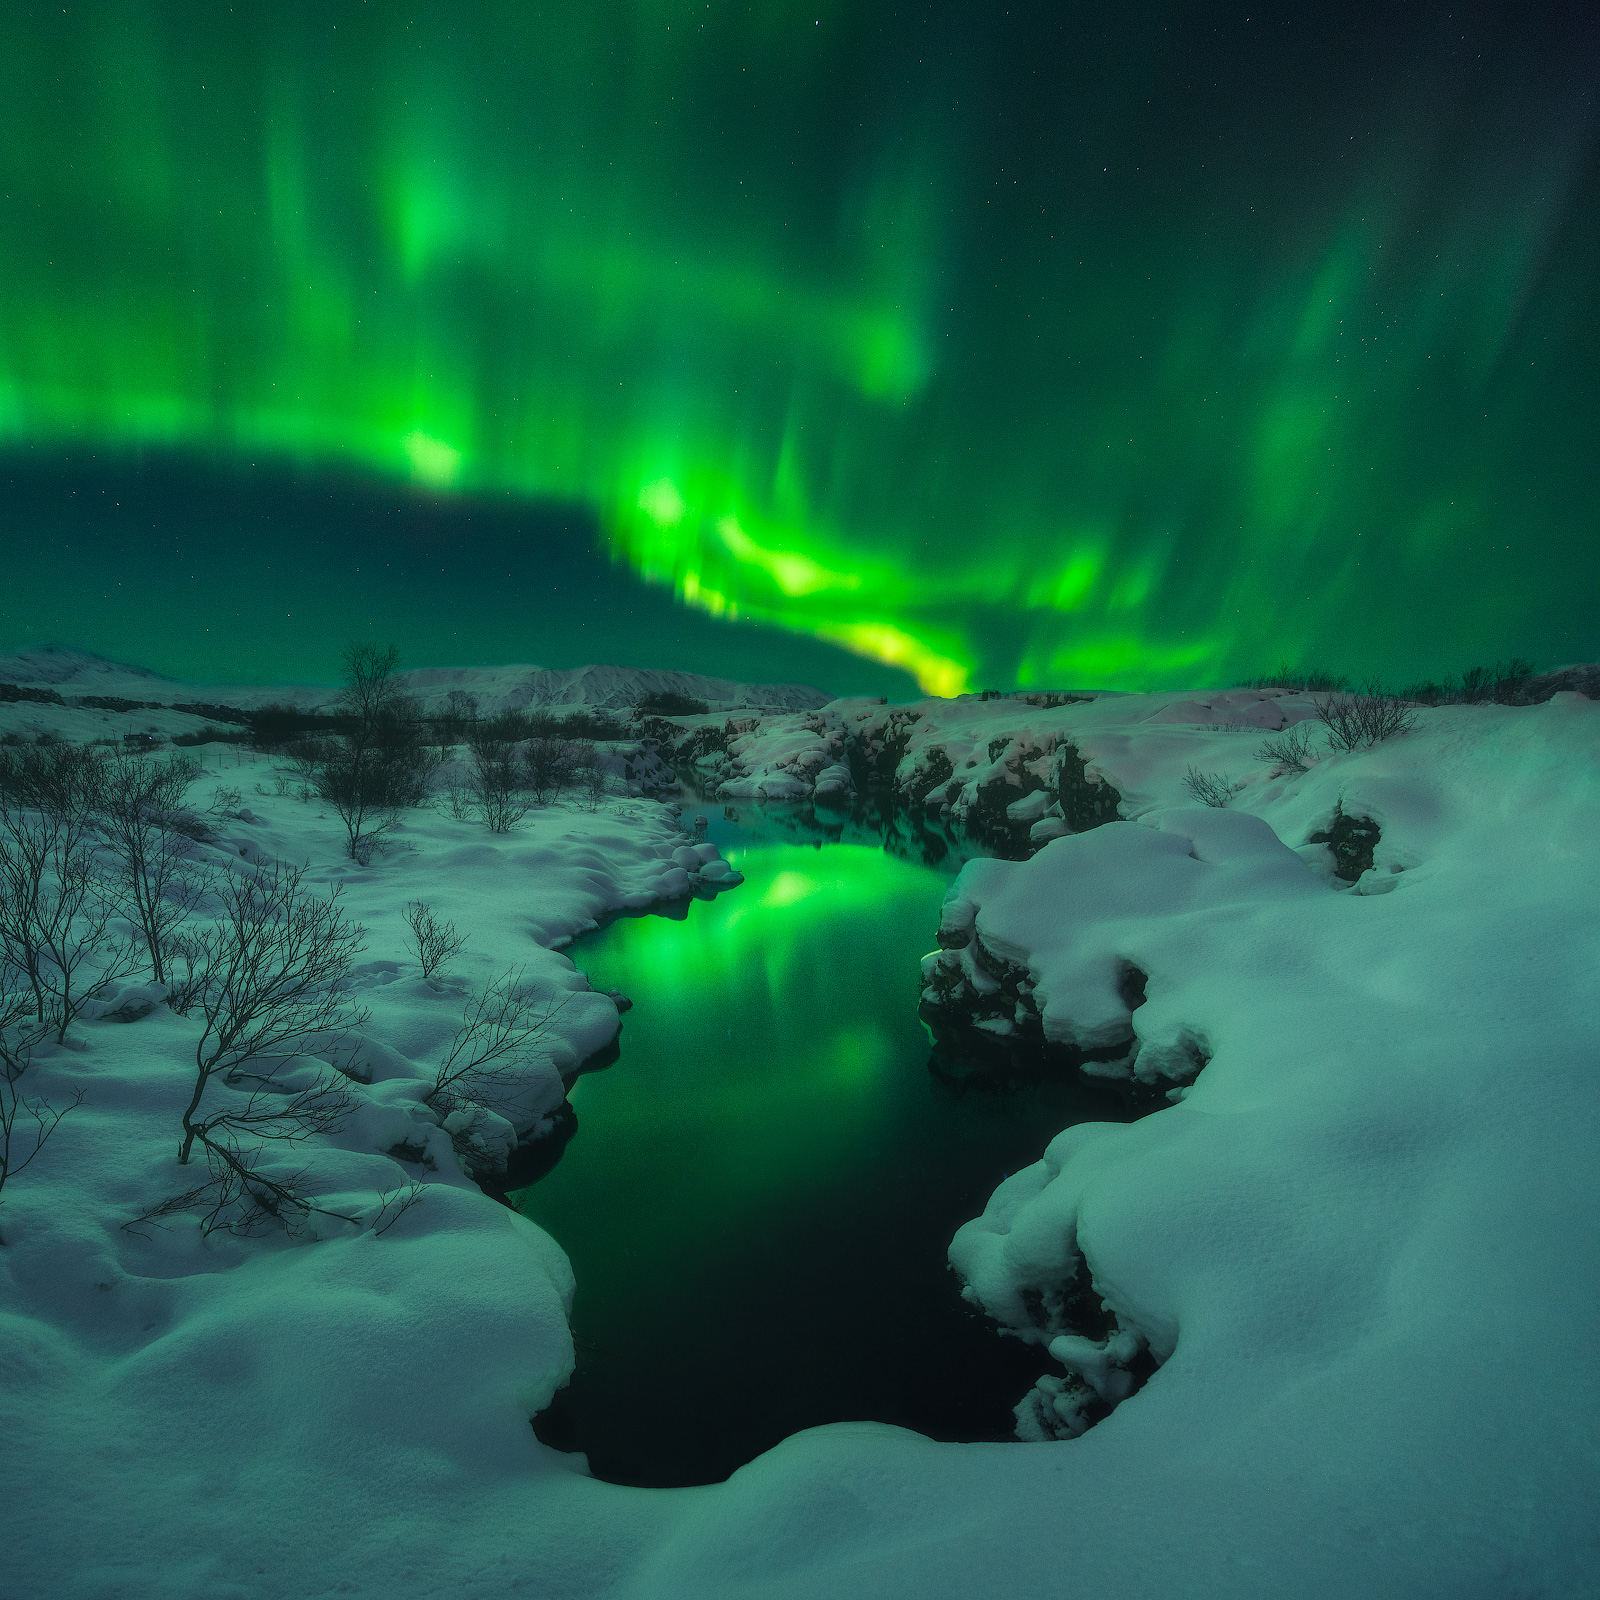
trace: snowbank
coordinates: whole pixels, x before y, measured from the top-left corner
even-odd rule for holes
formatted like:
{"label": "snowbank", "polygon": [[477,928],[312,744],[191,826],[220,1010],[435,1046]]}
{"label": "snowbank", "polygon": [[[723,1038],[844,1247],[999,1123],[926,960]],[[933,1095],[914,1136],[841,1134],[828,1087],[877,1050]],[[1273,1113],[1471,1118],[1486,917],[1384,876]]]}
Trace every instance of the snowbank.
{"label": "snowbank", "polygon": [[[132,1025],[100,1020],[38,1064],[37,1093],[89,1098],[5,1201],[0,1269],[0,1420],[7,1519],[6,1592],[19,1598],[358,1595],[730,1600],[1007,1595],[1422,1600],[1589,1597],[1600,1583],[1593,1529],[1600,1394],[1591,1359],[1600,1258],[1600,917],[1600,704],[1563,694],[1545,706],[1427,711],[1413,734],[1292,776],[1258,764],[1226,811],[1187,804],[1181,778],[1260,736],[1160,718],[1180,697],[1123,697],[1052,709],[970,701],[908,717],[859,702],[823,716],[896,773],[942,747],[960,791],[984,768],[1013,774],[1007,808],[1043,789],[1065,742],[1118,793],[1122,820],[1049,842],[1028,862],[970,864],[946,907],[947,958],[976,988],[980,944],[1029,983],[1041,1029],[1057,1040],[1109,1041],[1131,1073],[1191,1040],[1176,1099],[1132,1125],[1073,1127],[1004,1184],[951,1248],[972,1299],[1053,1361],[1055,1374],[1018,1408],[1034,1444],[948,1446],[864,1422],[807,1431],[711,1489],[648,1492],[604,1486],[534,1440],[526,1422],[571,1364],[563,1308],[572,1286],[558,1248],[439,1164],[422,1200],[381,1236],[352,1230],[317,1244],[124,1234],[117,1223],[164,1182],[190,1024],[157,1011]],[[662,893],[692,872],[664,814],[642,808],[635,822],[562,812],[491,850],[468,826],[430,817],[372,870],[328,866],[373,934],[363,981],[395,1057],[425,1056],[430,1000],[406,968],[394,916],[417,893],[473,928],[472,958],[490,966],[516,951],[556,987],[573,987],[553,944],[629,897]],[[332,1193],[370,1198],[397,1167],[380,1149],[408,1101],[377,1073],[347,1139],[317,1156]],[[315,808],[252,798],[229,849],[303,848],[326,863]],[[1378,827],[1371,865],[1349,886],[1315,835],[1345,814]]]}

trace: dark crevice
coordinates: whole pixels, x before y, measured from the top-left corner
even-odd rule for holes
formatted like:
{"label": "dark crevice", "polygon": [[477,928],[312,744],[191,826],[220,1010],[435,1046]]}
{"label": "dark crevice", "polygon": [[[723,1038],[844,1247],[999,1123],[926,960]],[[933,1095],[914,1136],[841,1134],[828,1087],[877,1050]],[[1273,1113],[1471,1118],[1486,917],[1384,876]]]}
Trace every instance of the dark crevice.
{"label": "dark crevice", "polygon": [[1352,884],[1374,865],[1374,851],[1382,836],[1378,825],[1370,816],[1356,816],[1346,813],[1340,801],[1335,807],[1334,816],[1328,830],[1310,833],[1307,843],[1327,845],[1334,859],[1336,876]]}
{"label": "dark crevice", "polygon": [[1077,746],[1069,742],[1059,746],[1055,760],[1056,791],[1066,825],[1075,832],[1082,832],[1119,819],[1122,798],[1121,793],[1103,778],[1088,776],[1088,763]]}

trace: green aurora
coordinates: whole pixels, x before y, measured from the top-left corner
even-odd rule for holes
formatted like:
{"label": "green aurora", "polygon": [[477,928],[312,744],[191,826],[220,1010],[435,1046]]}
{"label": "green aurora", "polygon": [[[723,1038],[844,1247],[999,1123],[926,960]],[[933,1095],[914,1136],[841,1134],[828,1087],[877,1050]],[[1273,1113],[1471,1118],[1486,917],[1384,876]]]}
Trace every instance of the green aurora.
{"label": "green aurora", "polygon": [[565,0],[552,4],[288,0],[262,7],[99,0],[94,5],[8,6],[0,41],[0,445],[18,449],[168,450],[378,474],[441,496],[507,495],[591,507],[610,558],[704,612],[753,621],[750,676],[775,627],[910,670],[926,689],[1221,682],[1289,660],[1401,677],[1516,652],[1549,663],[1599,652],[1600,168],[1596,161],[1597,20],[1569,8],[1228,5],[888,5],[876,0]]}

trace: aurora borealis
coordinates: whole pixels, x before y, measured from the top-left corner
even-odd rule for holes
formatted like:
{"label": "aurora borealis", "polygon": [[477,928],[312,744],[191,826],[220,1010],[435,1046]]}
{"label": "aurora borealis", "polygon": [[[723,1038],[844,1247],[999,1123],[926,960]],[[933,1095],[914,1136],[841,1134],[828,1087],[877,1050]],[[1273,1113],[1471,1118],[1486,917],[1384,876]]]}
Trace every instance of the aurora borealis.
{"label": "aurora borealis", "polygon": [[[1221,682],[1290,661],[1399,678],[1519,653],[1547,664],[1600,654],[1600,427],[1599,23],[1588,8],[1176,5],[1133,8],[695,0],[214,5],[103,0],[95,5],[8,6],[0,59],[0,446],[35,461],[62,450],[113,461],[166,450],[224,472],[260,463],[388,480],[434,500],[577,507],[585,546],[704,616],[746,619],[711,670],[818,678],[818,641],[911,672],[926,689]],[[53,588],[50,524],[12,514],[0,526],[41,591]],[[586,637],[587,660],[670,654],[666,622]],[[0,599],[0,634],[36,634],[16,586]],[[320,665],[299,643],[277,665],[280,678]],[[424,629],[402,643],[413,662],[441,644]],[[265,586],[261,616],[284,612],[282,587]]]}

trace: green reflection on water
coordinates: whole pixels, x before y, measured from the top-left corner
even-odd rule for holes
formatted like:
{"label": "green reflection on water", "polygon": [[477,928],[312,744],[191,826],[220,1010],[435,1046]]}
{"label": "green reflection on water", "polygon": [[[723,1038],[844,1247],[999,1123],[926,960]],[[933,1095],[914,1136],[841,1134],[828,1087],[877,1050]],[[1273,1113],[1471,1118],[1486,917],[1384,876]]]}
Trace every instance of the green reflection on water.
{"label": "green reflection on water", "polygon": [[689,908],[691,926],[654,916],[621,920],[571,952],[596,988],[618,988],[631,997],[618,1064],[580,1079],[571,1092],[580,1130],[553,1173],[518,1197],[519,1207],[566,1246],[580,1278],[580,1316],[613,1295],[637,1300],[646,1279],[677,1286],[705,1270],[710,1255],[738,1249],[836,1186],[901,1129],[909,1097],[926,1098],[926,1037],[916,1015],[918,958],[932,936],[944,879],[869,846],[762,845],[729,855],[747,878],[744,887]]}

